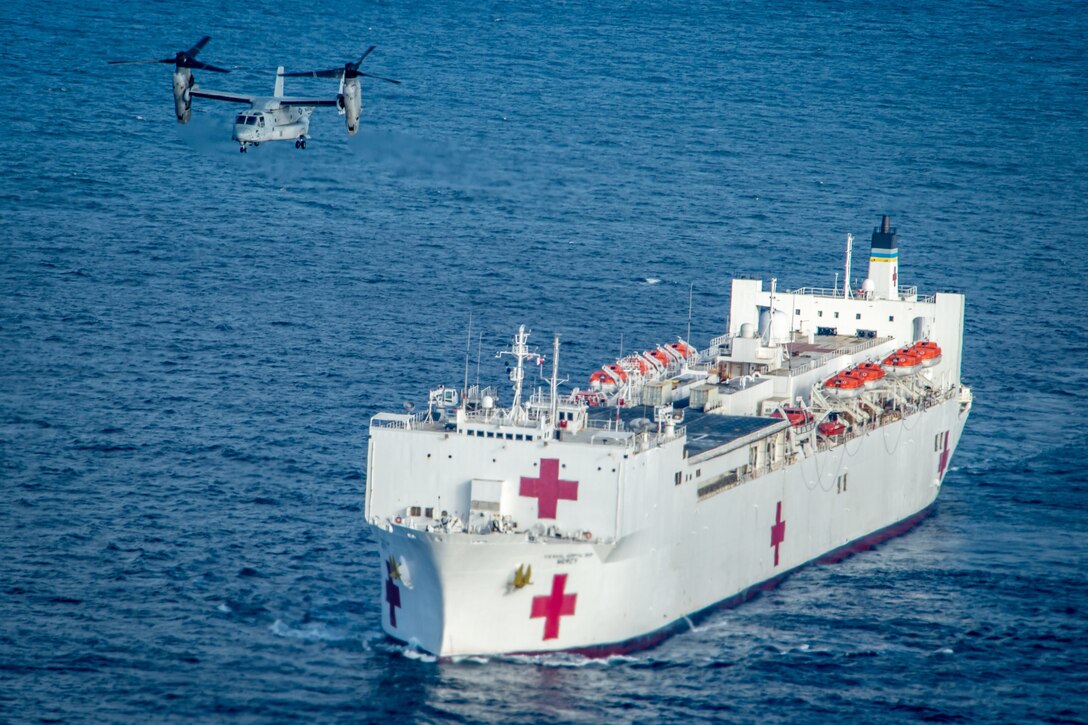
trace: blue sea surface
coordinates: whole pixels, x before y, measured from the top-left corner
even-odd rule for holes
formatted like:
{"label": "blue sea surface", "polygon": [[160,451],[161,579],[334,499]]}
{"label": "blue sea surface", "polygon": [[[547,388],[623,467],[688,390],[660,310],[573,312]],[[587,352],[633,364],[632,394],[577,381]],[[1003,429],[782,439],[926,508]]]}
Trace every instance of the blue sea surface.
{"label": "blue sea surface", "polygon": [[[33,0],[0,8],[0,170],[0,722],[641,722],[645,721],[1084,722],[1088,716],[1088,522],[1085,232],[1088,228],[1088,5],[1078,2],[714,3],[309,2],[50,3]],[[362,519],[369,416],[423,398],[428,387],[463,380],[469,315],[486,382],[503,382],[493,354],[525,322],[541,347],[561,333],[563,373],[575,383],[620,352],[685,335],[693,290],[692,339],[701,344],[724,330],[730,276],[754,273],[788,287],[833,285],[849,231],[863,244],[885,212],[899,230],[902,283],[968,295],[963,374],[977,400],[934,513],[909,534],[835,565],[807,567],[750,603],[716,613],[652,650],[598,661],[569,656],[472,658],[442,663],[384,638],[380,625],[381,563]],[[229,76],[196,72],[202,85],[232,92],[271,92],[275,69],[331,68],[376,45],[363,70],[404,81],[398,86],[365,79],[362,131],[351,139],[330,108],[316,111],[308,149],[270,143],[240,155],[229,134],[236,106],[197,99],[190,125],[174,122],[168,65],[107,66],[109,58],[164,58],[211,34],[201,60],[235,69]],[[288,78],[288,93],[335,94],[335,81]]]}

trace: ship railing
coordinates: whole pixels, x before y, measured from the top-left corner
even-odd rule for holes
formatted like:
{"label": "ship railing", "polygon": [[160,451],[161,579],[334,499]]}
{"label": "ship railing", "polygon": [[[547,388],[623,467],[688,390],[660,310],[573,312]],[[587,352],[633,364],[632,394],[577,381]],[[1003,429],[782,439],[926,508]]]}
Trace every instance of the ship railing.
{"label": "ship railing", "polygon": [[370,421],[371,428],[389,428],[409,430],[419,426],[423,423],[427,416],[427,412],[407,413],[402,414],[383,412],[373,416]]}
{"label": "ship railing", "polygon": [[[843,298],[844,292],[843,288],[801,287],[790,292],[791,294],[821,297]],[[918,289],[916,285],[909,286],[897,286],[897,292],[899,299],[914,298],[917,302],[930,303],[935,302],[935,295],[929,295],[918,298]],[[865,299],[865,293],[860,290],[851,290],[852,299]]]}
{"label": "ship railing", "polygon": [[821,366],[834,358],[858,353],[890,341],[892,337],[886,336],[878,338],[871,338],[837,348],[799,366],[791,366],[786,369],[790,375],[799,375]]}
{"label": "ship railing", "polygon": [[700,352],[701,359],[711,361],[718,355],[722,347],[730,347],[731,336],[727,333],[711,339],[708,344],[707,348]]}
{"label": "ship railing", "polygon": [[803,287],[790,291],[790,294],[826,297],[836,297],[841,298],[843,295],[843,288],[806,287]]}

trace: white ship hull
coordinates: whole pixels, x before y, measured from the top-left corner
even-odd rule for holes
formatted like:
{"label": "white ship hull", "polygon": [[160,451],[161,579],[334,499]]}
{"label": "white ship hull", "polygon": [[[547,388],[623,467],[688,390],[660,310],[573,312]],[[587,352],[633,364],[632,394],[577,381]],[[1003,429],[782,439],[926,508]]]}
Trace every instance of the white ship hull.
{"label": "white ship hull", "polygon": [[[597,654],[620,652],[651,645],[692,615],[714,606],[738,601],[809,561],[867,546],[909,528],[933,504],[967,416],[956,398],[941,404],[780,469],[698,500],[694,480],[675,487],[671,480],[660,484],[673,490],[669,512],[658,510],[649,525],[610,544],[487,535],[471,537],[413,530],[401,525],[375,531],[383,561],[391,557],[406,564],[401,580],[385,579],[382,626],[390,636],[440,656],[571,650]],[[519,564],[532,565],[532,584],[516,590],[510,586],[511,571]],[[934,440],[946,433],[948,446],[935,450]]]}
{"label": "white ship hull", "polygon": [[[666,345],[685,351],[664,379],[626,390],[606,408],[577,389],[562,397],[557,391],[559,342],[553,344],[551,390],[521,399],[526,363],[543,364],[521,327],[510,351],[513,400],[499,408],[496,391],[433,389],[425,414],[379,414],[371,420],[366,513],[384,562],[382,621],[387,634],[440,656],[571,651],[600,654],[649,646],[709,607],[741,600],[810,561],[855,550],[904,530],[921,518],[937,497],[973,401],[960,379],[965,299],[955,292],[920,297],[914,287],[899,287],[896,233],[886,217],[873,235],[868,278],[859,291],[803,288],[783,293],[751,278],[733,280],[729,329],[700,353],[679,342]],[[848,397],[832,396],[825,381],[880,374],[885,377]],[[897,378],[896,366],[923,353],[935,361]]]}

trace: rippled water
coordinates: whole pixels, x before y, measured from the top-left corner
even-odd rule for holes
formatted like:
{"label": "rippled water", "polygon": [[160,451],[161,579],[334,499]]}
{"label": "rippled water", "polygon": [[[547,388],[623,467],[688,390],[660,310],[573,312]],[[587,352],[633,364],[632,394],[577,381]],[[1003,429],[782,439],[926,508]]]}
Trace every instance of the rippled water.
{"label": "rippled water", "polygon": [[[36,1],[0,10],[4,142],[0,148],[0,249],[0,719],[9,721],[488,720],[631,721],[656,719],[1078,721],[1088,709],[1086,630],[1085,324],[1079,309],[1088,276],[1081,240],[1088,225],[1088,13],[1082,3],[856,5],[747,3],[613,4],[328,3],[271,10],[251,3],[47,5]],[[968,294],[964,374],[977,403],[935,513],[910,534],[836,565],[809,567],[747,605],[718,613],[653,650],[605,661],[563,656],[436,662],[386,641],[380,631],[380,563],[361,522],[368,417],[463,375],[466,320],[484,332],[483,377],[499,381],[490,353],[523,321],[543,339],[564,335],[564,367],[575,381],[619,352],[685,333],[689,284],[694,286],[693,339],[703,341],[723,330],[730,275],[753,272],[791,286],[832,283],[847,230],[864,240],[882,212],[891,214],[900,235],[903,282]],[[335,114],[319,109],[307,151],[273,143],[241,156],[229,138],[230,106],[198,101],[189,127],[173,123],[168,66],[106,66],[111,57],[166,57],[205,33],[214,36],[201,58],[237,69],[229,76],[197,75],[202,84],[237,92],[271,89],[274,69],[336,66],[375,42],[368,71],[404,80],[403,86],[366,83],[363,132],[349,140]],[[326,81],[288,81],[288,92],[326,93]]]}

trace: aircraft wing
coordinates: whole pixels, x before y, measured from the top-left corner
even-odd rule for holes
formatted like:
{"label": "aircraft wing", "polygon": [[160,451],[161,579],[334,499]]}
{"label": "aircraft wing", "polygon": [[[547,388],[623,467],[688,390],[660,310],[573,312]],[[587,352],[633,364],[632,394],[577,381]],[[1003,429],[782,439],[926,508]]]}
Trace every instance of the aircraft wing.
{"label": "aircraft wing", "polygon": [[321,98],[289,97],[282,97],[274,99],[282,106],[298,106],[303,107],[326,106],[337,106],[337,99]]}
{"label": "aircraft wing", "polygon": [[191,91],[192,96],[216,100],[239,103],[253,104],[256,97],[240,94],[202,89],[198,86],[194,86]]}

